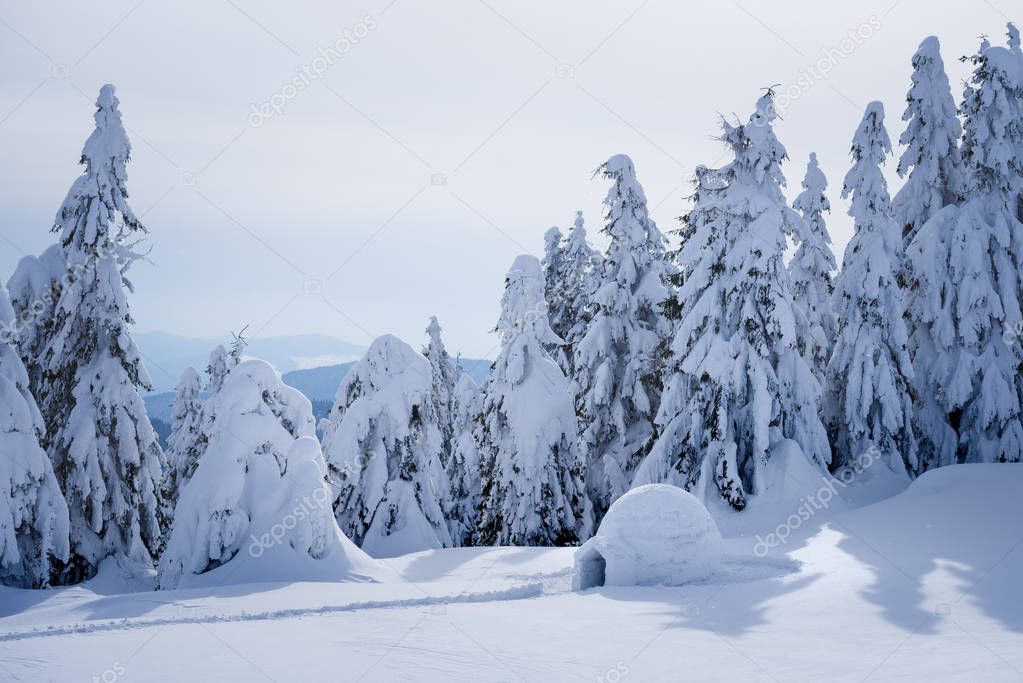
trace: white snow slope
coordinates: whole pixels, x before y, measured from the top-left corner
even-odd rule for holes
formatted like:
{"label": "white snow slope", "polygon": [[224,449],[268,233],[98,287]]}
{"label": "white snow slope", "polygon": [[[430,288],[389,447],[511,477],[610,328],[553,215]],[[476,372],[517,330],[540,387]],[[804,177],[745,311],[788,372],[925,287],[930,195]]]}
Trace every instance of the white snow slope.
{"label": "white snow slope", "polygon": [[961,465],[928,472],[902,493],[862,508],[852,501],[870,501],[891,484],[864,471],[821,510],[801,515],[798,509],[774,509],[717,520],[725,537],[726,567],[709,581],[672,588],[596,588],[578,594],[570,591],[573,548],[461,548],[426,551],[385,561],[400,579],[369,584],[341,583],[249,584],[202,589],[112,594],[123,589],[108,570],[85,586],[44,591],[0,589],[0,680],[205,681],[659,681],[982,682],[1023,681],[1023,532],[1018,523],[1023,490],[1023,465]]}

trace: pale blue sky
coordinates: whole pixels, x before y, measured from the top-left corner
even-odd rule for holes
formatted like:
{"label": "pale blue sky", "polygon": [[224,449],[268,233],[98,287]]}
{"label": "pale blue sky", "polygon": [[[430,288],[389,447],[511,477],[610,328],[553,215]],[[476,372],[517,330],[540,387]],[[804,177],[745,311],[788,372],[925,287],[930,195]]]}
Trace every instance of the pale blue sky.
{"label": "pale blue sky", "polygon": [[[1001,44],[1010,2],[867,0],[858,3],[739,0],[735,2],[600,1],[508,2],[469,0],[290,3],[244,0],[189,2],[26,3],[3,0],[0,5],[0,273],[5,281],[22,253],[44,249],[53,215],[78,171],[77,156],[92,124],[93,101],[100,84],[114,82],[134,147],[129,186],[132,204],[152,231],[152,263],[136,267],[133,307],[139,328],[208,337],[247,325],[262,336],[323,331],[361,345],[387,331],[419,344],[429,315],[439,315],[450,348],[472,356],[493,355],[502,276],[517,253],[542,249],[542,235],[552,223],[568,227],[576,209],[583,209],[595,239],[605,185],[590,172],[611,153],[631,154],[661,229],[674,229],[694,166],[721,162],[721,148],[713,139],[719,113],[746,116],[763,86],[794,87],[776,131],[792,157],[786,169],[793,197],[810,151],[817,151],[830,183],[838,259],[851,230],[839,192],[851,135],[868,100],[884,101],[892,140],[897,140],[912,55],[923,36],[937,34],[957,98],[967,69],[956,58],[974,50],[983,31]],[[304,66],[324,72],[298,93],[283,88]],[[283,107],[256,127],[251,107],[273,99]],[[341,39],[344,52],[325,65],[316,54]],[[830,70],[827,79],[806,70],[824,58]]]}

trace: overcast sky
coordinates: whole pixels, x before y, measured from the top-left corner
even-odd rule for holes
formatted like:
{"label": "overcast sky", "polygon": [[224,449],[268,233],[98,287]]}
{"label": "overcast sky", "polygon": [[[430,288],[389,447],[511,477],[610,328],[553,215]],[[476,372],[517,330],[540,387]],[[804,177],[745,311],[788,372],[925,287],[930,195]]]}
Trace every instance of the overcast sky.
{"label": "overcast sky", "polygon": [[[897,141],[913,51],[925,35],[938,35],[957,100],[967,68],[957,58],[976,50],[981,32],[1003,44],[1009,0],[941,2],[926,0],[672,2],[659,0],[521,2],[462,0],[289,3],[250,0],[53,2],[1,1],[0,9],[0,275],[5,281],[20,257],[49,245],[53,216],[77,173],[81,146],[91,129],[95,96],[102,83],[114,83],[134,150],[129,179],[130,202],[152,232],[152,259],[131,271],[138,291],[131,301],[139,328],[211,337],[244,327],[261,336],[324,332],[361,345],[388,331],[419,346],[429,314],[439,315],[450,351],[492,357],[503,274],[519,252],[541,253],[543,233],[552,225],[570,226],[575,210],[582,209],[597,245],[605,183],[591,172],[612,153],[631,154],[661,230],[675,229],[695,165],[722,163],[722,148],[714,139],[720,114],[746,118],[763,87],[778,84],[783,97],[777,134],[788,150],[789,197],[796,195],[809,152],[816,151],[829,180],[836,254],[839,258],[852,229],[839,194],[851,136],[869,100],[886,104],[890,136]],[[894,159],[886,169],[895,192]]]}

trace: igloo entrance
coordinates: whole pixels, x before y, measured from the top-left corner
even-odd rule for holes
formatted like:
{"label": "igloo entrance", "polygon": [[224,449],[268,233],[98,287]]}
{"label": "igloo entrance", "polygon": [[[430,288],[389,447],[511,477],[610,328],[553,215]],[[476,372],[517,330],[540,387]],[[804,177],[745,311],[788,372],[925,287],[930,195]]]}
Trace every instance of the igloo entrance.
{"label": "igloo entrance", "polygon": [[578,580],[579,586],[578,590],[584,590],[595,587],[600,587],[605,584],[606,576],[606,561],[602,555],[597,550],[591,550],[578,560]]}

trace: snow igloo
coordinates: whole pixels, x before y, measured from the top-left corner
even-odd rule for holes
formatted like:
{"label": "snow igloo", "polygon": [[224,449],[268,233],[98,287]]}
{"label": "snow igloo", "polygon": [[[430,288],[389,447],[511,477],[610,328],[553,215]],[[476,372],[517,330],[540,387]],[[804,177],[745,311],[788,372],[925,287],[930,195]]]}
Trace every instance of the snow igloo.
{"label": "snow igloo", "polygon": [[596,534],[576,551],[573,590],[584,590],[599,586],[676,585],[707,579],[717,571],[722,561],[722,539],[716,524],[703,504],[694,496],[678,487],[662,484],[651,484],[638,487],[628,492],[611,505]]}

